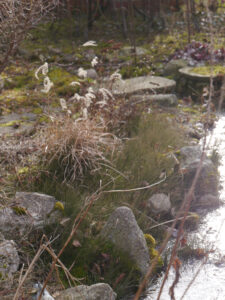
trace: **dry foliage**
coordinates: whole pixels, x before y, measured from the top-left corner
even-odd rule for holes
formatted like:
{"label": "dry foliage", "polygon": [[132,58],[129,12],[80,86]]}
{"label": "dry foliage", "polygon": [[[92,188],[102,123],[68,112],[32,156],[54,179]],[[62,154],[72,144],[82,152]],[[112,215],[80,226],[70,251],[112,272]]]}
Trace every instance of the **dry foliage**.
{"label": "dry foliage", "polygon": [[110,166],[112,155],[116,146],[118,145],[119,141],[113,134],[107,133],[105,131],[105,127],[96,123],[96,121],[87,119],[85,120],[75,121],[69,118],[60,118],[55,120],[41,132],[42,146],[42,159],[45,165],[51,168],[52,167],[55,172],[63,175],[65,181],[70,182],[78,178],[82,178],[86,170],[88,170],[92,173],[101,170],[103,166]]}
{"label": "dry foliage", "polygon": [[58,0],[19,0],[1,0],[0,5],[0,41],[1,49],[3,52],[2,58],[0,61],[0,73],[4,70],[10,58],[15,52],[19,45],[23,40],[26,36],[29,30],[35,25],[39,23],[44,16],[54,9],[57,4],[58,6]]}

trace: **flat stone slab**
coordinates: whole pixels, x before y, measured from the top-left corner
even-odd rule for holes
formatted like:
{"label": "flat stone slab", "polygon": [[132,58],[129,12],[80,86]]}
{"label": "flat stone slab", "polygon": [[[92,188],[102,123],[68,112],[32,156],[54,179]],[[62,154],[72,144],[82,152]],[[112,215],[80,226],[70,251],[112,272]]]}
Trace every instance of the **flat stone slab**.
{"label": "flat stone slab", "polygon": [[117,81],[113,84],[112,89],[114,95],[117,96],[121,96],[139,94],[145,94],[164,93],[173,91],[177,83],[173,80],[162,77],[154,76],[143,76],[141,77],[137,77],[121,81]]}
{"label": "flat stone slab", "polygon": [[154,104],[165,107],[172,107],[177,106],[178,102],[177,96],[174,94],[158,94],[154,95],[134,95],[130,97],[130,100],[132,104],[136,104],[144,102],[151,103],[149,104]]}
{"label": "flat stone slab", "polygon": [[31,130],[33,127],[33,123],[36,119],[37,117],[35,114],[31,113],[25,113],[21,114],[13,113],[8,115],[2,116],[0,116],[0,135],[7,134],[22,133],[26,131]]}
{"label": "flat stone slab", "polygon": [[18,121],[35,121],[37,117],[36,115],[32,113],[28,113],[20,114],[13,113],[8,115],[2,116],[0,116],[0,124],[9,123],[9,122]]}

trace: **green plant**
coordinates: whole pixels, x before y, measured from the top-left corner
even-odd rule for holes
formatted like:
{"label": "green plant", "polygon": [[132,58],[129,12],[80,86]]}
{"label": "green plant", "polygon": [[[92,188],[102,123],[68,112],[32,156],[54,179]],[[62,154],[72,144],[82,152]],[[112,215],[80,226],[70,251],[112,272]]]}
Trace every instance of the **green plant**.
{"label": "green plant", "polygon": [[141,275],[137,269],[133,261],[128,258],[127,254],[119,251],[112,243],[93,237],[84,240],[80,248],[71,249],[75,247],[71,244],[65,251],[62,258],[68,267],[70,264],[74,263],[71,269],[71,273],[77,278],[81,280],[82,284],[86,284],[90,285],[97,282],[104,282],[109,284],[116,292],[119,300],[126,295],[132,295],[138,285]]}

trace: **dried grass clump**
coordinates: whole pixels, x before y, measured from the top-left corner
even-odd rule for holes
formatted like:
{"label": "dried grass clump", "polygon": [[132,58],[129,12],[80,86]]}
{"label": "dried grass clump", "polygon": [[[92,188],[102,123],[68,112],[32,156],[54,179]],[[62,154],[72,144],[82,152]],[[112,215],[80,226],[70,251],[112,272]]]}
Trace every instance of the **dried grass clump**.
{"label": "dried grass clump", "polygon": [[46,128],[42,131],[42,160],[50,170],[55,172],[58,175],[63,175],[64,181],[68,182],[72,182],[83,177],[86,171],[90,171],[92,175],[97,171],[101,171],[103,167],[108,167],[112,166],[112,156],[116,146],[118,145],[119,141],[113,134],[107,133],[105,131],[105,127],[96,123],[94,120],[84,119],[79,121],[75,121],[69,118],[61,118],[56,120],[55,120]]}

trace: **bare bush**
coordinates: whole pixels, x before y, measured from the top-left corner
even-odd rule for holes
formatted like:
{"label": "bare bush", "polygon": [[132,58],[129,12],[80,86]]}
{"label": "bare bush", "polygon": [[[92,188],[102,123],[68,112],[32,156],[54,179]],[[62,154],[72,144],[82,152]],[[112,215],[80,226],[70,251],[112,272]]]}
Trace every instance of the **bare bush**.
{"label": "bare bush", "polygon": [[1,44],[2,57],[0,61],[0,74],[5,68],[10,58],[15,52],[19,45],[24,39],[31,28],[39,23],[42,19],[45,16],[53,10],[60,0],[1,0],[0,5],[0,46]]}

